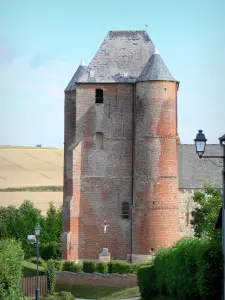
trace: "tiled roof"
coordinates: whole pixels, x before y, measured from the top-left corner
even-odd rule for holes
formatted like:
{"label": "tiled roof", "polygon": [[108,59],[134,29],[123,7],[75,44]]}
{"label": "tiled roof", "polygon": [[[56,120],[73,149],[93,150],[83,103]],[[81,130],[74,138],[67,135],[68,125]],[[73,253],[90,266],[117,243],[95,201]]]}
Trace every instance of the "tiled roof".
{"label": "tiled roof", "polygon": [[110,31],[104,40],[96,54],[90,63],[85,73],[76,81],[85,83],[90,82],[106,83],[123,82],[135,82],[154,51],[154,46],[146,31],[124,31]]}
{"label": "tiled roof", "polygon": [[151,81],[155,80],[172,81],[176,81],[172,76],[163,60],[160,55],[158,51],[156,52],[155,50],[155,52],[150,58],[140,75],[137,80],[137,82],[140,81]]}
{"label": "tiled roof", "polygon": [[[178,169],[179,189],[195,189],[204,187],[204,182],[206,181],[216,187],[221,188],[222,182],[222,164],[219,159],[204,160],[203,158],[200,159],[196,153],[195,145],[187,144],[178,145]],[[222,147],[218,144],[207,144],[206,147],[206,151],[203,155],[216,156],[222,156]]]}
{"label": "tiled roof", "polygon": [[82,60],[80,65],[73,76],[66,88],[65,91],[65,92],[70,91],[74,89],[75,89],[76,85],[75,84],[84,73],[87,67],[85,65],[84,61]]}

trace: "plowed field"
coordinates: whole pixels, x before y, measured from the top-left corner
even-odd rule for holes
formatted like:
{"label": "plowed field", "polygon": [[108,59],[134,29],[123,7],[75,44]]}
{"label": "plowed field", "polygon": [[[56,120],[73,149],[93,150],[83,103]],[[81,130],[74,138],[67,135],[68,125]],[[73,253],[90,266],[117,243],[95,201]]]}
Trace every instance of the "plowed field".
{"label": "plowed field", "polygon": [[[0,189],[11,188],[33,187],[40,186],[63,186],[63,149],[46,148],[18,147],[0,146]],[[0,205],[4,206],[13,205],[19,206],[25,199],[33,201],[36,207],[41,208],[44,212],[49,202],[53,200],[57,206],[61,204],[63,200],[62,192],[0,192]]]}

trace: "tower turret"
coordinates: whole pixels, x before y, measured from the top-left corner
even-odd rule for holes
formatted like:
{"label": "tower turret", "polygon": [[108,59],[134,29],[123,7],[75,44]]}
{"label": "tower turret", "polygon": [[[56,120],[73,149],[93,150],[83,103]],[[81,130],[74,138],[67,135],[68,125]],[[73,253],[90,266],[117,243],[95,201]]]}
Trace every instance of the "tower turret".
{"label": "tower turret", "polygon": [[[78,252],[76,242],[73,236],[78,234],[78,219],[75,213],[75,200],[74,196],[75,192],[75,187],[76,185],[76,192],[79,193],[80,186],[78,181],[75,185],[75,181],[74,170],[77,165],[79,166],[80,160],[79,149],[73,152],[73,145],[75,141],[76,119],[76,83],[79,79],[84,73],[87,68],[83,59],[80,64],[65,90],[64,113],[64,184],[63,207],[63,222],[62,245],[62,258],[67,260],[68,259],[75,259]],[[79,207],[79,203],[76,203],[77,207]],[[79,173],[79,167],[78,170]]]}
{"label": "tower turret", "polygon": [[151,254],[155,252],[160,248],[167,248],[173,245],[179,238],[178,185],[177,150],[177,96],[178,82],[173,78],[161,57],[157,48],[154,53],[150,58],[136,82],[135,127],[134,173],[133,209],[132,226],[133,239],[132,251],[134,260],[146,259],[151,258]]}

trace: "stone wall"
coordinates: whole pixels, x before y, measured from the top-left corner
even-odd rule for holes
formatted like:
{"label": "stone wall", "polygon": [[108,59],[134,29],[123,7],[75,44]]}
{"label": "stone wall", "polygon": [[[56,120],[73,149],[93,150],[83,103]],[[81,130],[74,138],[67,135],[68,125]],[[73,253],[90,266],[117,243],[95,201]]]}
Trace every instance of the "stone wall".
{"label": "stone wall", "polygon": [[[78,84],[76,88],[76,97],[75,114],[76,118],[75,133],[68,125],[69,136],[65,133],[65,138],[70,140],[70,146],[65,154],[65,175],[64,206],[64,223],[63,246],[64,250],[63,259],[96,259],[102,248],[108,248],[112,258],[125,259],[131,248],[130,234],[131,230],[130,219],[122,219],[122,202],[128,202],[131,206],[132,192],[132,132],[133,84],[106,84],[102,85],[96,84]],[[104,92],[104,104],[95,104],[95,90],[101,88]],[[103,149],[96,149],[96,132],[103,132]],[[107,234],[104,234],[103,228],[104,220],[108,223]],[[65,114],[65,119],[72,116]],[[73,126],[71,121],[69,126]]]}
{"label": "stone wall", "polygon": [[138,286],[137,281],[137,276],[132,274],[130,275],[108,274],[95,273],[91,274],[81,272],[77,273],[75,273],[64,271],[66,272],[61,272],[57,273],[57,275],[56,280],[57,284],[81,285],[104,286],[110,286],[124,288],[130,288]]}
{"label": "stone wall", "polygon": [[179,192],[179,211],[180,229],[179,227],[180,234],[180,238],[187,236],[192,236],[194,235],[194,231],[190,223],[192,216],[191,214],[193,210],[197,207],[196,202],[195,204],[193,200],[194,190],[190,189],[180,189]]}

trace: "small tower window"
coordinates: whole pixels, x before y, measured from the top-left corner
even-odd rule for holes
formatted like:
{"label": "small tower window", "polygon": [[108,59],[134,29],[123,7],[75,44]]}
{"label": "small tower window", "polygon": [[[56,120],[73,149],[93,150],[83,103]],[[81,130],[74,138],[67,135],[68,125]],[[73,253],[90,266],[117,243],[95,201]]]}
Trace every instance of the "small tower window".
{"label": "small tower window", "polygon": [[103,103],[103,90],[101,89],[96,89],[95,99],[95,103]]}
{"label": "small tower window", "polygon": [[96,149],[103,149],[103,133],[101,132],[96,132]]}
{"label": "small tower window", "polygon": [[129,204],[128,202],[123,202],[122,205],[122,219],[129,219],[130,215]]}

